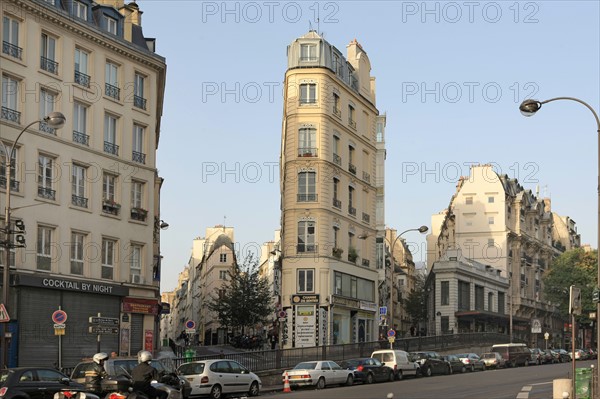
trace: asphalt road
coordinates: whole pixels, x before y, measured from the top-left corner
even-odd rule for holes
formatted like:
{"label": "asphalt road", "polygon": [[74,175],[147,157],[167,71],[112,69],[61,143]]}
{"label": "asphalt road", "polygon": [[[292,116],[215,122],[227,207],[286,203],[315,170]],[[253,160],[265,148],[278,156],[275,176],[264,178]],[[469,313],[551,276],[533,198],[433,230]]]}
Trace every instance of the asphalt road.
{"label": "asphalt road", "polygon": [[[290,393],[265,393],[261,396],[275,399],[279,398],[296,399],[306,398],[317,399],[385,399],[393,397],[395,399],[464,399],[468,398],[479,399],[552,399],[552,380],[560,378],[570,378],[572,365],[569,363],[557,364],[525,367],[459,374],[429,377],[408,378],[390,383],[383,383],[368,385],[357,385],[350,387],[336,387],[319,390],[307,388],[295,390]],[[588,367],[597,361],[578,361],[576,367]]]}

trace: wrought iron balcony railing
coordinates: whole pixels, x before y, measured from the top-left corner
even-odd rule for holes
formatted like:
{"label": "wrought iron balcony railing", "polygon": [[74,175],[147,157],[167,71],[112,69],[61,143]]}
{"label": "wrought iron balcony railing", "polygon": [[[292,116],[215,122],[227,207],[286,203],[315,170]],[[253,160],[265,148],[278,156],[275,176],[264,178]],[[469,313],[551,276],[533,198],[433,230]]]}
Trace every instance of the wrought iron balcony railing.
{"label": "wrought iron balcony railing", "polygon": [[114,155],[118,155],[119,146],[113,143],[105,141],[104,144],[104,152]]}
{"label": "wrought iron balcony railing", "polygon": [[91,77],[88,75],[84,73],[77,71],[75,71],[74,76],[74,82],[78,84],[85,87],[90,87],[90,83]]}
{"label": "wrought iron balcony railing", "polygon": [[39,123],[39,130],[46,133],[54,135],[56,134],[56,129],[51,127],[45,122],[43,121]]}
{"label": "wrought iron balcony railing", "polygon": [[317,148],[313,148],[301,147],[302,148],[298,148],[298,156],[301,157],[317,157],[318,155],[318,150]]}
{"label": "wrought iron balcony railing", "polygon": [[120,88],[117,87],[107,83],[105,83],[105,95],[109,97],[113,98],[117,100],[120,100]]}
{"label": "wrought iron balcony railing", "polygon": [[349,163],[348,168],[349,172],[355,175],[356,175],[357,171],[357,170],[356,166],[351,163]]}
{"label": "wrought iron balcony railing", "polygon": [[317,194],[297,194],[297,202],[316,202],[318,197]]}
{"label": "wrought iron balcony railing", "polygon": [[141,109],[146,110],[146,99],[142,97],[135,95],[134,96],[134,106]]}
{"label": "wrought iron balcony railing", "polygon": [[[11,191],[15,192],[19,192],[20,184],[20,182],[11,178]],[[6,189],[6,177],[5,175],[1,175],[0,178],[0,188]]]}
{"label": "wrought iron balcony railing", "polygon": [[333,154],[333,162],[339,166],[341,166],[342,162],[342,161],[341,157],[337,154]]}
{"label": "wrought iron balcony railing", "polygon": [[41,56],[40,65],[41,69],[47,71],[56,75],[58,74],[58,69],[59,63],[51,59]]}
{"label": "wrought iron balcony railing", "polygon": [[362,214],[362,218],[363,222],[368,223],[370,223],[370,215],[366,213],[363,212]]}
{"label": "wrought iron balcony railing", "polygon": [[3,41],[2,50],[3,53],[20,60],[22,59],[22,48],[13,44]]}
{"label": "wrought iron balcony railing", "polygon": [[351,128],[356,129],[356,121],[352,119],[349,119],[348,122],[348,124]]}
{"label": "wrought iron balcony railing", "polygon": [[55,200],[55,197],[56,191],[50,188],[46,187],[38,186],[38,195],[39,197],[51,200]]}
{"label": "wrought iron balcony railing", "polygon": [[341,200],[334,198],[333,199],[333,206],[336,208],[341,209],[342,207],[342,205]]}
{"label": "wrought iron balcony railing", "polygon": [[1,109],[1,119],[4,119],[15,123],[20,124],[20,119],[21,113],[15,110],[2,106]]}
{"label": "wrought iron balcony railing", "polygon": [[73,130],[73,141],[80,144],[84,145],[89,146],[89,135],[88,135],[84,133]]}
{"label": "wrought iron balcony railing", "polygon": [[353,216],[356,216],[356,208],[355,208],[351,206],[349,206],[348,209],[348,213]]}
{"label": "wrought iron balcony railing", "polygon": [[370,174],[364,171],[363,172],[363,181],[366,181],[364,182],[370,183]]}
{"label": "wrought iron balcony railing", "polygon": [[72,194],[72,198],[71,200],[73,205],[84,208],[87,208],[88,206],[88,198],[83,197]]}
{"label": "wrought iron balcony railing", "polygon": [[365,259],[363,258],[361,262],[362,266],[365,267],[369,267],[370,263],[370,260],[369,259]]}
{"label": "wrought iron balcony railing", "polygon": [[146,154],[140,152],[134,151],[132,151],[132,161],[143,164],[145,164],[145,162]]}
{"label": "wrought iron balcony railing", "polygon": [[313,253],[317,252],[317,244],[310,244],[302,243],[298,243],[297,246],[297,252],[300,253]]}

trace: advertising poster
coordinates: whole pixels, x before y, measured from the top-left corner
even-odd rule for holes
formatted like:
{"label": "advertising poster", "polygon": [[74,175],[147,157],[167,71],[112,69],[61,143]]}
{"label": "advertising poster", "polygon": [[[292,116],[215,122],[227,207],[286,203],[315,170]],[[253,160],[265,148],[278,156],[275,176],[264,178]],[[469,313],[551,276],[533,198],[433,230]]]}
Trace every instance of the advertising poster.
{"label": "advertising poster", "polygon": [[151,352],[153,351],[153,330],[145,330],[144,349]]}
{"label": "advertising poster", "polygon": [[315,337],[316,331],[316,326],[315,307],[311,305],[307,306],[298,305],[296,308],[295,343],[295,347],[309,347],[316,346],[316,341]]}
{"label": "advertising poster", "polygon": [[129,329],[127,328],[123,328],[121,329],[120,338],[120,355],[123,356],[128,356],[129,354]]}

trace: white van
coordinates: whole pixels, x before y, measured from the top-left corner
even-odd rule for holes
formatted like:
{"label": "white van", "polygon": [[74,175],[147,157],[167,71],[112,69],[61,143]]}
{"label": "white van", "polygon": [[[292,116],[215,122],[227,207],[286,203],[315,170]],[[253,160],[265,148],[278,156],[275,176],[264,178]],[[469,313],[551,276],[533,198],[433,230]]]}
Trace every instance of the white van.
{"label": "white van", "polygon": [[376,359],[385,364],[385,365],[394,369],[395,378],[399,380],[403,378],[403,376],[418,376],[420,373],[420,369],[419,364],[411,360],[411,356],[406,352],[401,350],[396,350],[388,349],[386,350],[377,350],[372,353],[371,357]]}

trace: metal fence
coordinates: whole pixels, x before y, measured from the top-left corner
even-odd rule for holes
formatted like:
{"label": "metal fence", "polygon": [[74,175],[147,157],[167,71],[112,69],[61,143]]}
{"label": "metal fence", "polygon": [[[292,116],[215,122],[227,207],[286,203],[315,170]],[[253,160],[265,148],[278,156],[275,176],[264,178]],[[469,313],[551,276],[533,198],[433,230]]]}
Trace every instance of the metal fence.
{"label": "metal fence", "polygon": [[[390,348],[389,341],[379,341],[325,346],[259,351],[252,351],[229,354],[220,354],[200,356],[183,357],[161,360],[177,367],[185,362],[214,359],[230,359],[239,362],[254,372],[272,370],[292,368],[301,361],[314,360],[327,360],[340,361],[360,357],[369,357],[374,350]],[[396,339],[393,348],[408,351],[447,351],[472,346],[474,347],[505,343],[509,343],[509,336],[505,334],[491,333],[465,333],[434,336],[404,338]]]}

